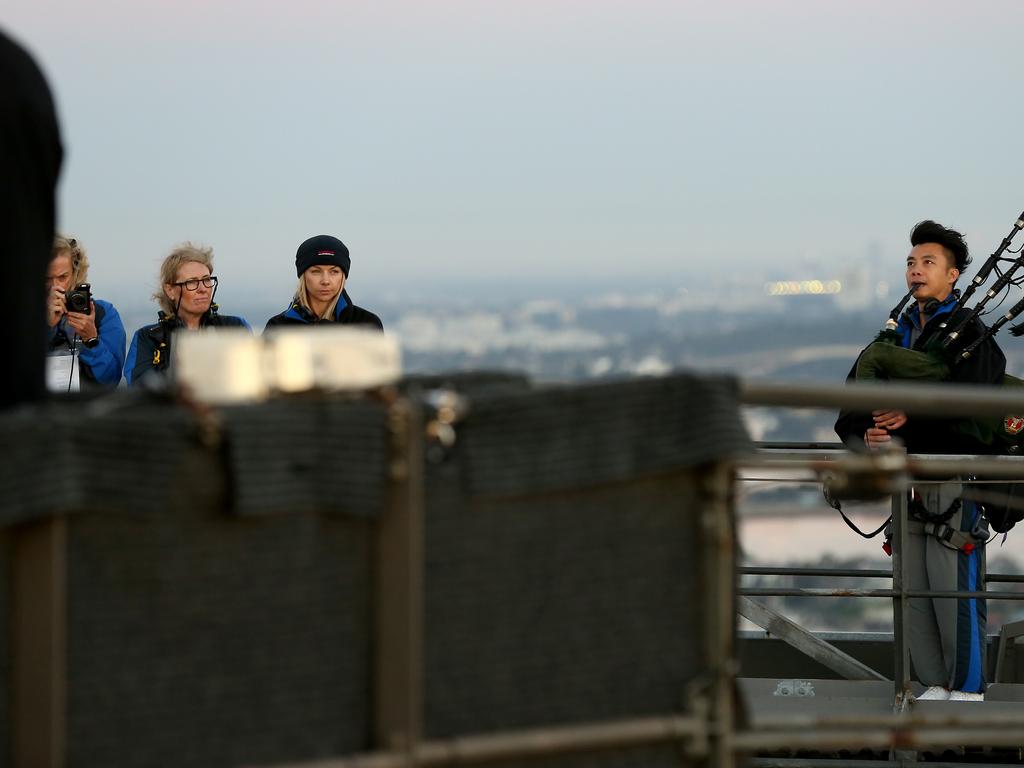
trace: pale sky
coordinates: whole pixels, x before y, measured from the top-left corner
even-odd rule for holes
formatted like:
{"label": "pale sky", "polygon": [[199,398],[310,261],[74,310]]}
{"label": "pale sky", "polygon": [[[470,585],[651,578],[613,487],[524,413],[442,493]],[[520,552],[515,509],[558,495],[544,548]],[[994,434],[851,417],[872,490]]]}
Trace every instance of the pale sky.
{"label": "pale sky", "polygon": [[909,228],[930,216],[965,231],[978,262],[998,244],[1024,206],[1020,156],[1024,62],[1024,3],[1013,0],[749,0],[729,2],[626,0],[438,0],[230,2],[226,0],[5,0],[0,24],[35,53],[55,90],[67,153],[61,188],[61,227],[83,240],[92,257],[94,290],[105,298],[150,293],[158,264],[175,243],[189,239],[213,246],[222,285],[288,299],[294,285],[294,247],[309,234],[335,233],[352,249],[354,296],[379,295],[392,286],[518,282],[546,285],[577,279],[662,281],[666,286],[698,287],[707,271],[740,275],[773,267],[830,276],[877,241],[899,280]]}

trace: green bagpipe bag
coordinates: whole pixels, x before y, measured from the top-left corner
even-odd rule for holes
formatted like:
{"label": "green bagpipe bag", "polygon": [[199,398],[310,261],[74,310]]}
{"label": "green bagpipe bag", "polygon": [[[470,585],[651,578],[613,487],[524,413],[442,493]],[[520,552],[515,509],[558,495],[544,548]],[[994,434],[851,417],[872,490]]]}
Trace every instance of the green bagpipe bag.
{"label": "green bagpipe bag", "polygon": [[[859,381],[900,380],[941,382],[950,378],[950,366],[945,362],[940,347],[930,347],[925,351],[910,350],[899,345],[899,338],[895,333],[883,331],[876,340],[863,352],[856,365],[855,377]],[[999,483],[989,481],[984,484],[965,483],[964,498],[971,498],[980,503],[992,529],[1003,534],[1024,518],[1024,484],[1012,481]],[[1004,417],[973,417],[954,421],[949,428],[993,448],[992,454],[1020,454],[1024,448],[1024,415],[1008,415]],[[1004,374],[1001,386],[1024,389],[1024,379]]]}
{"label": "green bagpipe bag", "polygon": [[[924,351],[906,349],[900,345],[900,338],[895,332],[883,331],[863,352],[857,362],[855,376],[857,381],[899,380],[940,382],[950,380],[950,368],[938,345],[931,345]],[[1017,415],[1008,415],[1004,417],[974,417],[957,421],[952,427],[957,432],[994,447],[997,453],[1015,453],[1024,438],[1024,417]],[[1024,380],[1005,374],[1001,385],[1007,387],[1024,388]]]}

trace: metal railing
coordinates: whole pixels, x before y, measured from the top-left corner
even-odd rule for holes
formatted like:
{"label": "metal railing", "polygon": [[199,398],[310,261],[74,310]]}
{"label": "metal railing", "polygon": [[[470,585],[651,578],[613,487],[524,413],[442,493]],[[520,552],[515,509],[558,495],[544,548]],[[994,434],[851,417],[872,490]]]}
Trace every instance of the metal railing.
{"label": "metal railing", "polygon": [[[913,598],[959,599],[1024,600],[1024,592],[979,590],[973,591],[951,591],[911,589],[907,587],[906,559],[901,555],[906,551],[908,508],[906,493],[893,493],[891,503],[893,566],[891,570],[871,569],[808,568],[755,566],[738,568],[739,575],[810,576],[825,578],[867,578],[892,580],[891,588],[739,587],[736,593],[741,597],[893,598],[894,676],[894,702],[899,708],[910,693],[910,674],[909,651],[905,628],[909,620],[909,600]],[[841,444],[807,443],[759,443],[761,460],[750,462],[759,469],[803,469],[820,472],[824,462],[837,462],[850,455]],[[945,468],[952,460],[961,472],[981,464],[987,466],[995,459],[1000,476],[1016,473],[1015,479],[1024,478],[1024,456],[988,457],[908,454],[904,458],[907,466],[923,467],[937,462]],[[1024,575],[992,574],[985,577],[987,583],[1024,583]],[[806,644],[798,641],[791,643],[806,652]],[[821,483],[816,477],[803,482]],[[885,472],[891,471],[890,467],[882,465]],[[750,482],[767,480],[762,477]]]}
{"label": "metal railing", "polygon": [[[837,443],[777,443],[769,450],[764,445],[755,457],[737,462],[737,469],[784,473],[818,483],[839,473],[876,480],[876,489],[886,489],[892,501],[893,569],[749,567],[739,569],[740,576],[767,575],[880,578],[893,580],[890,589],[819,589],[738,587],[740,613],[753,597],[766,595],[812,597],[892,598],[894,651],[893,713],[890,717],[846,716],[824,710],[811,717],[772,716],[735,735],[734,747],[756,752],[778,748],[830,749],[888,747],[891,765],[915,760],[914,750],[951,744],[1019,747],[1024,741],[1024,712],[1000,712],[998,722],[984,709],[959,709],[933,718],[911,707],[909,646],[906,633],[911,598],[927,597],[939,599],[982,598],[993,600],[1024,600],[1024,593],[1005,591],[949,592],[908,588],[906,565],[908,516],[906,491],[912,478],[919,482],[971,474],[991,479],[1020,480],[1024,477],[1024,459],[1017,456],[936,456],[908,455],[895,451],[862,454],[849,452]],[[897,409],[914,415],[987,416],[1024,412],[1022,390],[935,384],[902,383],[830,385],[801,385],[740,381],[739,396],[744,405],[858,410]],[[795,637],[785,640],[818,661],[824,645],[833,655],[830,666],[849,679],[880,679],[877,673],[778,615],[770,632],[779,637],[778,626]],[[995,583],[1024,583],[1024,575],[994,574],[986,579]],[[807,760],[783,760],[788,765],[808,765]]]}

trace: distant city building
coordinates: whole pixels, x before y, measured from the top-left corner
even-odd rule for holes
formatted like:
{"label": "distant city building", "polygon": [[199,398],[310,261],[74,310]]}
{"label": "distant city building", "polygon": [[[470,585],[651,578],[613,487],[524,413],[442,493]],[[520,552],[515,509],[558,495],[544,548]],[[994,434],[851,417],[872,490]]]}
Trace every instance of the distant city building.
{"label": "distant city building", "polygon": [[867,264],[861,263],[847,267],[842,274],[842,278],[844,289],[843,293],[836,297],[836,307],[848,311],[865,309],[871,306],[876,300],[874,282],[872,278],[873,268]]}
{"label": "distant city building", "polygon": [[819,295],[830,295],[842,293],[843,285],[840,280],[824,280],[812,279],[810,280],[799,280],[768,282],[765,286],[765,291],[770,296]]}
{"label": "distant city building", "polygon": [[878,301],[886,299],[889,293],[889,287],[887,283],[875,281],[872,276],[873,269],[868,265],[857,265],[844,270],[838,278],[826,279],[812,278],[808,279],[771,281],[764,284],[764,293],[770,297],[819,296],[831,296],[836,307],[848,311],[867,309]]}

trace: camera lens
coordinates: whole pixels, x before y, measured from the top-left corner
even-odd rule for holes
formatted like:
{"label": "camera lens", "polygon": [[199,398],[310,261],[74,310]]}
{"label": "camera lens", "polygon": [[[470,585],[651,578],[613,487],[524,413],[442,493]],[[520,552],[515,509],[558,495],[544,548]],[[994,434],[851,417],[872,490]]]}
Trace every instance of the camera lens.
{"label": "camera lens", "polygon": [[91,285],[83,283],[66,293],[65,298],[65,304],[67,311],[86,314],[90,314]]}

